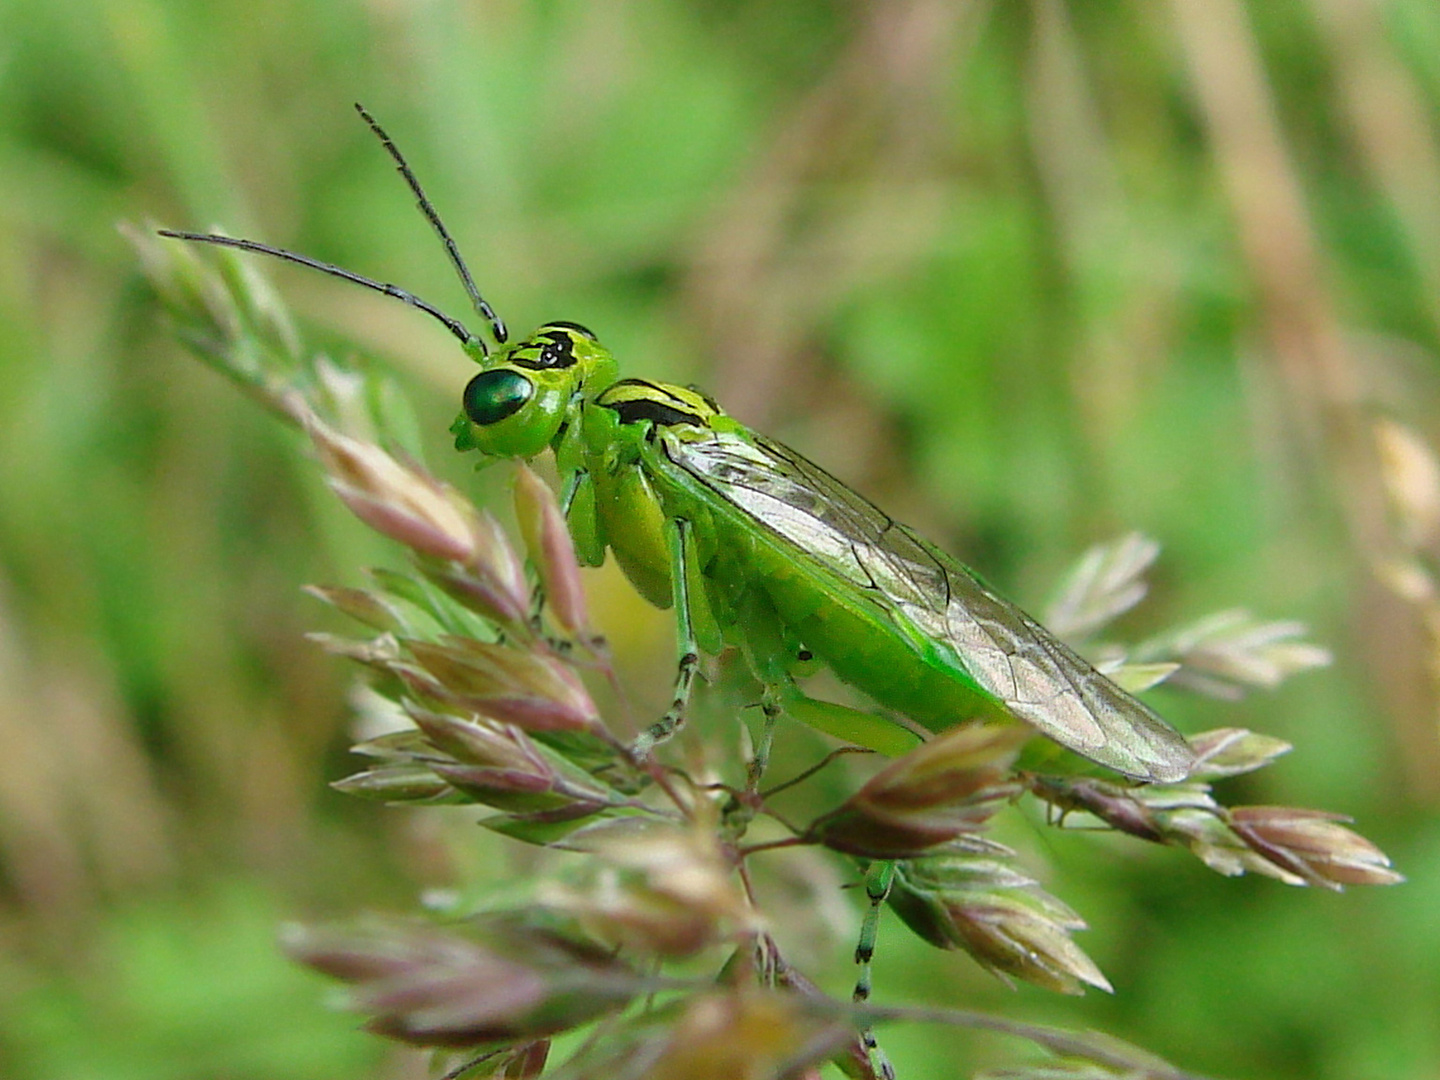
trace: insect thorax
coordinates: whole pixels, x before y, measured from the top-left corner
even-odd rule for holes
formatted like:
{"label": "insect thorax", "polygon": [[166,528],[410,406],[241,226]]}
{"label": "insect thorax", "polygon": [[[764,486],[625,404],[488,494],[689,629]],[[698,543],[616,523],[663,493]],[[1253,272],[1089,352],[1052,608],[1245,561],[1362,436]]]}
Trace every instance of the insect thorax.
{"label": "insect thorax", "polygon": [[725,416],[712,399],[695,389],[638,379],[623,379],[605,389],[596,399],[596,404],[614,410],[621,426],[645,422],[664,427],[682,425],[710,428],[716,419]]}

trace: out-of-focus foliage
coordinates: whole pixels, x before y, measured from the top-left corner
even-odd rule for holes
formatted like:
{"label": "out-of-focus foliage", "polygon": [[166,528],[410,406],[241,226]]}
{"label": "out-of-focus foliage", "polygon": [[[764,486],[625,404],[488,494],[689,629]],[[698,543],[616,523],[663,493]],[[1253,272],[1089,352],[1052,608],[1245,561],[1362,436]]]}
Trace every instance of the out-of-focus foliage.
{"label": "out-of-focus foliage", "polygon": [[[1110,1031],[1191,1067],[1232,1077],[1433,1076],[1440,1063],[1440,829],[1435,825],[1440,607],[1433,587],[1435,474],[1425,446],[1440,437],[1440,11],[1428,0],[1092,0],[835,2],[277,3],[10,0],[0,8],[0,1059],[4,1076],[417,1076],[420,1065],[365,1044],[270,947],[265,927],[284,914],[409,904],[422,889],[497,887],[502,845],[449,817],[375,809],[326,791],[350,737],[342,674],[300,635],[326,617],[297,591],[384,556],[302,466],[289,435],[170,342],[115,221],[226,230],[290,246],[462,307],[433,237],[348,103],[364,100],[400,139],[494,304],[518,328],[555,316],[595,326],[632,373],[701,383],[744,420],[795,445],[1027,601],[1090,542],[1136,527],[1165,544],[1151,600],[1125,631],[1134,639],[1223,606],[1306,621],[1338,664],[1222,711],[1157,690],[1164,713],[1191,732],[1225,723],[1285,738],[1298,750],[1244,787],[1245,803],[1322,805],[1354,815],[1411,880],[1397,889],[1332,896],[1213,876],[1190,860],[1129,845],[1055,845],[1049,882],[1094,926],[1085,943],[1118,992],[1074,1003],[1008,990],[884,931],[876,999],[934,998]],[[442,445],[467,363],[440,329],[401,305],[300,271],[274,271],[311,337],[397,369],[420,390],[417,432],[454,482],[484,488]],[[604,571],[591,581],[595,621],[609,632],[628,680],[666,694],[667,621]],[[901,1027],[885,1040],[906,1079],[956,1074],[927,1029]]]}

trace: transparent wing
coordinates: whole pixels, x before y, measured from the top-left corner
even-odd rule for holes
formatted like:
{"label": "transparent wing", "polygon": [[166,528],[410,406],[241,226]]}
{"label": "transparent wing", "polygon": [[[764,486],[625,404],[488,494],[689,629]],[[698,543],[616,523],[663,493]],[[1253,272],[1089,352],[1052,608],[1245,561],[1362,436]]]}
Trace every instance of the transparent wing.
{"label": "transparent wing", "polygon": [[962,670],[1022,720],[1082,756],[1136,778],[1173,783],[1186,775],[1194,756],[1186,741],[1151,709],[1113,683],[1023,611],[994,593],[963,565],[919,538],[838,480],[787,447],[758,436],[711,432],[699,439],[671,429],[661,437],[668,458],[722,500],[744,512],[761,529],[783,540],[800,558],[842,578],[937,641],[949,646]]}

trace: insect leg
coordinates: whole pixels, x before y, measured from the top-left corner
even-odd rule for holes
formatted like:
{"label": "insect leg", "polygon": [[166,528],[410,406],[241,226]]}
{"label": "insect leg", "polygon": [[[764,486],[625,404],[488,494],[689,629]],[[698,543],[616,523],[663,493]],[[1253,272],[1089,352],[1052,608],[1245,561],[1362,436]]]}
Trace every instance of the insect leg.
{"label": "insect leg", "polygon": [[766,687],[761,706],[763,714],[761,733],[755,743],[753,755],[747,773],[747,790],[753,794],[758,792],[759,786],[767,767],[773,740],[774,731],[783,707],[780,696],[770,687]]}
{"label": "insect leg", "polygon": [[574,505],[576,494],[580,487],[582,480],[589,479],[587,474],[578,469],[565,476],[559,501],[561,511],[568,519]]}
{"label": "insect leg", "polygon": [[699,667],[698,645],[692,624],[686,556],[687,540],[691,526],[685,519],[674,518],[667,522],[666,537],[671,559],[671,576],[679,656],[678,667],[671,706],[660,719],[636,739],[633,750],[637,757],[645,757],[655,745],[670,738],[684,724],[685,712]]}
{"label": "insect leg", "polygon": [[[878,933],[881,910],[894,881],[895,863],[887,861],[877,861],[870,864],[865,876],[865,890],[869,905],[864,917],[854,959],[861,969],[851,998],[857,1005],[868,1002],[872,987],[872,964]],[[896,1080],[893,1066],[877,1042],[872,1028],[868,1024],[861,1030],[861,1040],[875,1073],[884,1080]]]}

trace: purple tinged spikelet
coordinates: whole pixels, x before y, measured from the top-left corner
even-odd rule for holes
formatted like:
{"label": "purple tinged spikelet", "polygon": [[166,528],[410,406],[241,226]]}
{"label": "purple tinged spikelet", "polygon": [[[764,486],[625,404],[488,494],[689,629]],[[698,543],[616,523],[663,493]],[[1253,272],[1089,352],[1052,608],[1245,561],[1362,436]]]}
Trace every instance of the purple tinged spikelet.
{"label": "purple tinged spikelet", "polygon": [[516,466],[514,498],[517,517],[527,550],[540,578],[545,594],[548,610],[558,626],[572,639],[588,635],[588,610],[572,539],[563,514],[551,488],[523,462]]}

